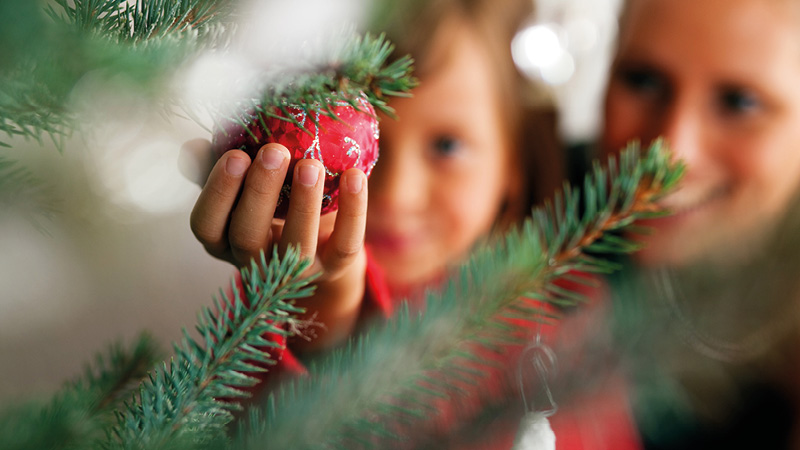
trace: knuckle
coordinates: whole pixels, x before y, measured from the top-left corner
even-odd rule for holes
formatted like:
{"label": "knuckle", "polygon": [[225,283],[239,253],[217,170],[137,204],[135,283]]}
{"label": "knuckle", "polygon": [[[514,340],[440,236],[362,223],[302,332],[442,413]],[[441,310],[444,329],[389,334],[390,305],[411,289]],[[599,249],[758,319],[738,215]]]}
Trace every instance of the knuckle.
{"label": "knuckle", "polygon": [[218,259],[225,260],[229,260],[226,249],[221,247],[207,244],[204,244],[203,246],[206,252],[213,257]]}
{"label": "knuckle", "polygon": [[289,204],[291,205],[288,207],[297,215],[304,217],[315,218],[315,216],[319,216],[321,209],[321,200],[318,202],[310,201],[307,199],[296,199],[299,200]]}
{"label": "knuckle", "polygon": [[258,251],[265,246],[263,240],[251,233],[240,233],[231,233],[229,236],[229,242],[232,249],[237,253],[243,253],[252,254]]}
{"label": "knuckle", "polygon": [[303,243],[297,243],[293,246],[298,252],[300,260],[309,260],[313,263],[316,259],[316,249],[314,246]]}
{"label": "knuckle", "polygon": [[251,194],[253,194],[259,197],[264,197],[276,194],[275,193],[273,187],[268,183],[261,181],[255,181],[249,180],[246,182],[245,189]]}
{"label": "knuckle", "polygon": [[190,220],[190,228],[195,237],[202,243],[209,243],[215,239],[215,235],[214,228],[209,221],[201,217],[197,213],[192,213]]}
{"label": "knuckle", "polygon": [[208,197],[217,199],[222,198],[227,198],[235,196],[238,190],[238,183],[231,180],[225,179],[207,183],[204,189],[207,193]]}
{"label": "knuckle", "polygon": [[348,261],[355,258],[361,251],[362,245],[353,243],[351,244],[339,245],[335,246],[333,250],[333,254],[334,258],[340,261]]}
{"label": "knuckle", "polygon": [[345,219],[351,222],[355,222],[365,220],[367,215],[366,210],[358,209],[349,209],[351,208],[342,209],[340,208],[339,214],[343,215]]}

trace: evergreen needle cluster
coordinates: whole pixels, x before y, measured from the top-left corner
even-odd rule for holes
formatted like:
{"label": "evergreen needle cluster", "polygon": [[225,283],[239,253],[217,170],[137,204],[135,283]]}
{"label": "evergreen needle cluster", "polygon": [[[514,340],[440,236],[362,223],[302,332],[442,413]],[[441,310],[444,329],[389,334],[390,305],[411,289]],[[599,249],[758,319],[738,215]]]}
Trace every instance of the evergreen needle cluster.
{"label": "evergreen needle cluster", "polygon": [[103,37],[122,42],[140,42],[159,37],[173,35],[189,30],[202,30],[204,25],[230,12],[232,1],[219,0],[138,0],[132,3],[127,1],[91,0],[53,0],[60,10],[54,9],[52,5],[48,5],[47,12],[54,19],[79,29],[93,32]]}
{"label": "evergreen needle cluster", "polygon": [[[15,411],[0,415],[0,441],[4,448],[35,449],[46,437],[50,448],[198,449],[213,448],[247,449],[378,448],[400,444],[411,447],[426,440],[426,424],[437,415],[437,406],[475,395],[488,373],[497,368],[484,356],[508,345],[522,344],[536,323],[550,317],[542,311],[542,304],[573,305],[584,300],[578,293],[562,288],[555,282],[575,272],[609,273],[617,267],[602,256],[634,251],[637,247],[619,236],[638,219],[663,214],[656,205],[658,199],[673,188],[682,175],[683,166],[670,161],[670,153],[657,141],[644,156],[634,144],[604,168],[598,164],[586,179],[582,192],[565,185],[564,191],[517,230],[510,231],[502,242],[479,249],[441,291],[429,293],[422,312],[414,313],[406,306],[386,324],[380,324],[311,367],[309,376],[283,383],[261,406],[252,407],[250,417],[231,438],[227,425],[261,372],[266,371],[283,344],[265,336],[266,332],[284,336],[297,327],[292,316],[302,311],[293,305],[293,299],[310,295],[313,281],[300,276],[310,263],[299,260],[297,251],[290,249],[282,259],[274,252],[269,264],[263,257],[241,273],[242,284],[232,283],[232,291],[201,312],[197,329],[200,339],[193,339],[187,332],[173,359],[151,370],[134,395],[122,407],[114,402],[118,388],[142,371],[118,368],[142,365],[125,363],[129,358],[112,357],[105,374],[87,377],[88,388],[69,388],[57,397],[76,401],[55,401],[42,409],[28,408],[25,418],[35,417],[36,435],[28,427],[18,427]],[[98,439],[98,431],[74,432],[94,423],[87,405],[119,408],[115,424],[102,426],[106,439]]]}
{"label": "evergreen needle cluster", "polygon": [[658,141],[642,157],[636,144],[622,152],[619,161],[611,158],[607,168],[596,165],[593,173],[587,176],[582,194],[566,186],[563,193],[545,207],[534,211],[533,217],[520,229],[509,233],[503,243],[479,250],[441,292],[429,294],[422,314],[410,314],[407,308],[385,325],[378,327],[311,369],[311,376],[284,385],[251,420],[249,431],[243,432],[239,440],[244,448],[347,448],[383,448],[425,440],[424,424],[436,415],[434,404],[443,399],[454,399],[473,391],[492,367],[482,354],[509,344],[520,344],[536,322],[546,319],[540,302],[573,305],[584,300],[579,294],[560,287],[554,282],[576,271],[587,273],[607,273],[616,269],[616,265],[598,256],[632,252],[638,247],[618,235],[638,219],[662,214],[655,202],[676,185],[683,172],[682,165],[671,163],[669,153]]}
{"label": "evergreen needle cluster", "polygon": [[6,450],[58,449],[74,449],[99,448],[114,423],[115,411],[123,399],[129,398],[147,372],[163,355],[154,340],[146,334],[142,334],[131,349],[126,349],[118,342],[110,346],[106,353],[97,354],[93,365],[86,365],[84,376],[69,383],[45,405],[27,404],[6,408],[0,414],[0,447]]}
{"label": "evergreen needle cluster", "polygon": [[[332,107],[345,103],[358,111],[367,112],[358,100],[364,98],[377,110],[394,117],[394,111],[387,103],[387,97],[408,97],[410,90],[417,86],[418,80],[411,75],[413,68],[413,59],[407,55],[390,62],[394,47],[382,34],[377,36],[367,33],[362,36],[353,34],[346,38],[344,44],[330,55],[327,62],[309,72],[295,73],[290,72],[273,74],[261,97],[247,102],[231,113],[216,110],[210,115],[232,122],[249,131],[249,123],[260,120],[263,131],[270,132],[263,119],[269,117],[290,122],[300,129],[305,129],[305,125],[289,112],[288,107],[300,109],[315,125],[319,125],[317,113],[339,120]],[[217,128],[223,131],[227,129],[224,124],[217,123]]]}
{"label": "evergreen needle cluster", "polygon": [[264,258],[241,271],[241,283],[232,282],[230,293],[221,292],[211,308],[204,308],[199,315],[196,329],[200,339],[194,338],[185,330],[182,342],[174,348],[175,354],[169,361],[156,365],[156,350],[148,336],[141,337],[131,352],[123,352],[119,346],[113,346],[107,356],[98,357],[96,366],[89,368],[81,380],[69,384],[46,405],[27,404],[0,410],[0,448],[12,450],[55,449],[175,449],[222,448],[227,444],[226,426],[232,419],[232,412],[241,408],[239,402],[250,395],[247,390],[259,381],[253,376],[268,370],[284,345],[265,336],[287,336],[298,327],[292,316],[303,311],[293,305],[293,299],[311,295],[313,278],[301,278],[300,274],[308,267],[309,262],[300,260],[298,251],[290,248],[282,259],[277,259],[277,252],[268,264]]}
{"label": "evergreen needle cluster", "polygon": [[[78,125],[69,104],[71,91],[87,73],[109,79],[122,78],[139,92],[157,92],[156,87],[191,56],[207,48],[227,49],[236,30],[235,0],[54,0],[41,9],[28,0],[8,0],[0,10],[0,27],[11,31],[0,33],[0,46],[11,50],[0,51],[0,57],[7,56],[0,64],[0,131],[9,137],[20,136],[41,141],[43,136],[50,136],[58,148]],[[360,36],[352,32],[339,49],[328,56],[326,63],[306,73],[283,73],[271,67],[271,74],[264,74],[270,85],[259,99],[235,99],[249,108],[223,116],[235,122],[241,121],[245,113],[262,112],[272,116],[289,104],[336,117],[331,108],[332,103],[346,102],[359,109],[358,98],[364,95],[375,108],[390,115],[392,111],[385,101],[390,96],[405,96],[418,82],[411,76],[412,60],[408,56],[389,62],[393,47],[383,36]],[[216,105],[202,105],[214,109]]]}
{"label": "evergreen needle cluster", "polygon": [[240,408],[239,401],[249,396],[247,389],[259,383],[256,375],[275,363],[275,353],[284,345],[266,337],[268,333],[280,336],[289,335],[293,315],[304,311],[292,305],[294,299],[309,296],[312,292],[311,279],[300,276],[310,263],[299,259],[299,251],[290,248],[280,260],[275,249],[272,260],[267,264],[263,251],[260,262],[253,261],[249,270],[241,269],[243,292],[234,281],[231,296],[221,292],[222,301],[215,299],[215,308],[204,308],[198,318],[197,330],[201,339],[195,339],[185,330],[181,345],[175,345],[175,358],[152,371],[140,387],[137,397],[121,409],[109,448],[138,449],[188,447],[200,444],[213,448],[224,443],[226,425],[233,419],[232,412]]}
{"label": "evergreen needle cluster", "polygon": [[[0,147],[10,147],[16,137],[41,143],[48,137],[61,152],[67,139],[82,127],[75,107],[81,103],[79,86],[107,85],[136,92],[137,97],[150,98],[156,106],[171,114],[178,107],[196,120],[200,108],[209,110],[214,120],[241,124],[245,128],[261,112],[262,125],[264,116],[280,117],[304,128],[285,108],[290,105],[338,118],[332,111],[332,104],[349,104],[360,110],[364,109],[359,99],[366,98],[377,110],[393,114],[385,100],[390,96],[405,96],[418,82],[411,76],[412,61],[408,56],[389,62],[394,47],[382,36],[347,34],[344,44],[327,57],[327,62],[305,73],[287,73],[274,66],[262,77],[270,85],[259,91],[258,98],[235,98],[237,109],[232,111],[207,102],[194,107],[170,94],[169,77],[190,58],[207,49],[229,51],[237,31],[236,0],[53,0],[42,5],[28,0],[4,0],[0,4]],[[316,123],[319,115],[308,113],[308,117]],[[17,191],[5,190],[0,195],[11,196]],[[48,210],[46,203],[39,209]]]}
{"label": "evergreen needle cluster", "polygon": [[[113,0],[54,0],[43,7],[39,3],[26,0],[5,0],[0,10],[0,43],[2,60],[0,64],[0,131],[10,138],[17,136],[41,141],[43,137],[50,136],[59,149],[78,124],[69,104],[71,94],[76,85],[87,75],[124,79],[139,91],[149,92],[191,55],[204,47],[222,45],[224,41],[221,31],[230,12],[232,2],[207,0],[138,0],[134,2]],[[9,146],[7,142],[0,141],[0,145]]]}
{"label": "evergreen needle cluster", "polygon": [[48,185],[33,175],[29,169],[10,159],[0,155],[0,211],[13,211],[25,218],[28,222],[41,231],[47,231],[44,222],[49,221],[58,210],[57,197],[53,189]]}

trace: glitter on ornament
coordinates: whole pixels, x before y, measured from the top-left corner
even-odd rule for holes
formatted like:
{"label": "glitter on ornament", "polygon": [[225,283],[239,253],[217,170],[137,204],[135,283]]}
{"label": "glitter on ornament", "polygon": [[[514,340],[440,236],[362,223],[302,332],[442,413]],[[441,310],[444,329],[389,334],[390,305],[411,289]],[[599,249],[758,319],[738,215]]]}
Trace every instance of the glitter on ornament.
{"label": "glitter on ornament", "polygon": [[376,121],[373,125],[373,136],[375,140],[379,139],[380,135],[380,130]]}
{"label": "glitter on ornament", "polygon": [[347,152],[347,156],[352,156],[353,152],[357,154],[355,165],[359,163],[361,156],[361,151],[360,147],[356,141],[348,136],[344,138],[344,142],[351,145]]}

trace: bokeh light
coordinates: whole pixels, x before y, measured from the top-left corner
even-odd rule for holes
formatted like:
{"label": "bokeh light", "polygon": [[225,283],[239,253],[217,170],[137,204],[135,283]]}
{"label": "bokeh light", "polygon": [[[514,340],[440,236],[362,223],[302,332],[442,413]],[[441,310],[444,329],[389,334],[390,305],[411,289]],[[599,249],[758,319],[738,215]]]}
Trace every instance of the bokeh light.
{"label": "bokeh light", "polygon": [[535,68],[542,68],[551,66],[557,63],[564,53],[564,49],[558,35],[558,29],[553,25],[535,25],[525,28],[517,34],[512,43],[512,54],[516,63],[521,67],[529,70]]}
{"label": "bokeh light", "polygon": [[609,66],[612,59],[618,24],[617,19],[622,0],[536,0],[536,12],[518,31],[513,41],[511,50],[514,61],[521,73],[535,82],[549,86],[560,115],[559,124],[562,136],[568,141],[585,141],[594,139],[599,132],[603,93]]}

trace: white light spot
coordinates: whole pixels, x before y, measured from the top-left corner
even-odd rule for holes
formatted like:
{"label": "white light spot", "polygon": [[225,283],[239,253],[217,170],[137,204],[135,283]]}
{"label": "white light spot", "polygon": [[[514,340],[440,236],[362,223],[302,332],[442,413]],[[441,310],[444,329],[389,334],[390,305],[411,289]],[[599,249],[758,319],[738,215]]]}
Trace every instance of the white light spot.
{"label": "white light spot", "polygon": [[123,177],[124,189],[122,193],[127,200],[146,212],[157,214],[173,212],[190,203],[196,196],[196,192],[180,173],[176,162],[180,145],[179,143],[167,141],[156,141],[138,147],[128,154],[123,163]]}
{"label": "white light spot", "polygon": [[530,68],[534,67],[538,68],[547,67],[557,63],[564,51],[556,31],[552,25],[535,25],[524,29],[520,32],[515,37],[512,43],[512,54],[515,61],[521,68]]}
{"label": "white light spot", "polygon": [[181,143],[164,138],[135,143],[137,144],[105,153],[95,160],[97,165],[97,174],[105,196],[113,203],[125,209],[133,209],[152,214],[169,214],[187,209],[197,197],[197,188],[180,173],[177,161]]}
{"label": "white light spot", "polygon": [[598,26],[593,22],[586,18],[577,18],[566,23],[565,28],[566,33],[569,37],[569,49],[574,52],[581,53],[585,53],[591,51],[597,46],[599,38],[599,33]]}
{"label": "white light spot", "polygon": [[568,52],[563,52],[557,62],[549,66],[541,68],[541,75],[545,82],[552,85],[560,85],[569,81],[575,72],[575,64],[574,59]]}
{"label": "white light spot", "polygon": [[208,52],[203,54],[189,65],[186,71],[179,74],[175,82],[184,102],[190,105],[224,105],[245,98],[250,98],[257,92],[259,76],[259,72],[239,55],[235,54],[225,54],[218,52]]}

